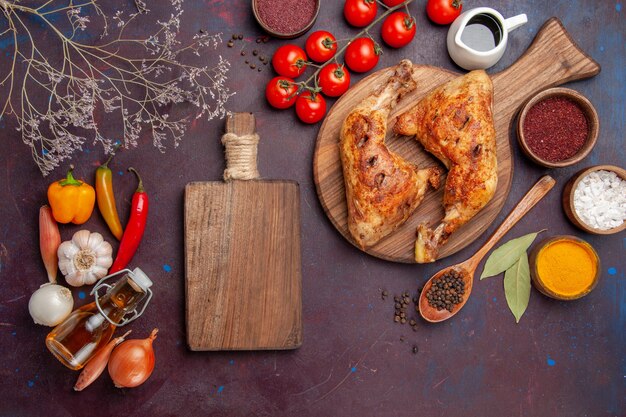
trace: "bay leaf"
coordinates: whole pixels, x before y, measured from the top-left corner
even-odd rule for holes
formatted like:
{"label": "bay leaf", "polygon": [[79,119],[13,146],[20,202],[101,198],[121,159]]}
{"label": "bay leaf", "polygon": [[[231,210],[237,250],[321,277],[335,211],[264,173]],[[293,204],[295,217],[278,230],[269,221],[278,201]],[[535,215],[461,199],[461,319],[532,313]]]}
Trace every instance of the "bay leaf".
{"label": "bay leaf", "polygon": [[525,251],[515,264],[505,271],[504,286],[506,300],[509,307],[516,319],[518,324],[528,305],[530,296],[531,288],[528,257]]}
{"label": "bay leaf", "polygon": [[537,235],[544,230],[538,231],[540,232],[531,233],[509,241],[493,251],[487,260],[479,280],[489,277],[495,276],[507,270],[520,259],[521,255],[526,252],[535,239]]}

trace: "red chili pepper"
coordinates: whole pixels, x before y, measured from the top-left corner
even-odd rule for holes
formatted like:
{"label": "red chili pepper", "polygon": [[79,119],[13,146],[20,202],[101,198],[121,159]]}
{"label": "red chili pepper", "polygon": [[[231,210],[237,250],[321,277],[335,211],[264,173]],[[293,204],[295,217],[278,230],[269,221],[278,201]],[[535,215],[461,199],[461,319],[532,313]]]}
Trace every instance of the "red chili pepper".
{"label": "red chili pepper", "polygon": [[113,264],[108,273],[111,274],[119,271],[125,268],[133,257],[138,247],[143,235],[145,228],[148,212],[148,195],[144,190],[141,178],[135,169],[131,167],[127,169],[133,172],[139,180],[139,184],[133,196],[130,217],[125,229],[119,248],[117,255]]}

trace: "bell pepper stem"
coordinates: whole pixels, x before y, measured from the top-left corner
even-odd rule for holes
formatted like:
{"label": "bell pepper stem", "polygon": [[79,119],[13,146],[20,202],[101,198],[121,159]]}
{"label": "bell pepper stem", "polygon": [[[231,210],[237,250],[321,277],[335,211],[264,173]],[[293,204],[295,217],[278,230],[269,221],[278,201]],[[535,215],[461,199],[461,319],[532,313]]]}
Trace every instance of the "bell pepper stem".
{"label": "bell pepper stem", "polygon": [[76,186],[81,186],[83,183],[80,181],[75,179],[73,175],[74,166],[70,164],[70,167],[68,171],[65,179],[59,181],[59,185],[64,186],[69,186],[67,185]]}
{"label": "bell pepper stem", "polygon": [[136,190],[137,193],[141,193],[145,192],[143,185],[142,180],[140,176],[136,170],[132,167],[129,167],[128,170],[129,171],[134,173],[137,177],[139,181],[139,184]]}

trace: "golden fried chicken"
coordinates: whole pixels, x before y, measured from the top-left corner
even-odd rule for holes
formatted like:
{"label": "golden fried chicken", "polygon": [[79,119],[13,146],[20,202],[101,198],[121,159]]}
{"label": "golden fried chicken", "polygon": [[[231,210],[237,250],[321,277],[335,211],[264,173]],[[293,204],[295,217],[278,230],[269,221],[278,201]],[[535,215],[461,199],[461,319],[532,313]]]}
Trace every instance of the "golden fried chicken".
{"label": "golden fried chicken", "polygon": [[340,134],[340,149],[346,192],[348,212],[348,228],[355,242],[362,248],[373,245],[392,232],[407,220],[422,200],[429,183],[438,188],[441,171],[438,167],[420,170],[415,166],[389,150],[385,144],[388,117],[391,110],[402,95],[417,88],[412,76],[412,63],[404,59],[396,68],[394,73],[383,87],[365,99],[351,111],[344,121]]}
{"label": "golden fried chicken", "polygon": [[413,135],[427,150],[440,160],[449,170],[444,190],[444,200],[445,216],[441,223],[433,230],[425,224],[419,225],[415,251],[415,256],[418,263],[434,262],[437,258],[439,248],[446,243],[450,235],[476,215],[491,199],[495,193],[497,182],[497,164],[495,131],[492,112],[493,94],[493,86],[490,77],[483,71],[474,71],[455,79],[433,90],[414,107],[400,116],[394,127],[395,132],[404,135]]}

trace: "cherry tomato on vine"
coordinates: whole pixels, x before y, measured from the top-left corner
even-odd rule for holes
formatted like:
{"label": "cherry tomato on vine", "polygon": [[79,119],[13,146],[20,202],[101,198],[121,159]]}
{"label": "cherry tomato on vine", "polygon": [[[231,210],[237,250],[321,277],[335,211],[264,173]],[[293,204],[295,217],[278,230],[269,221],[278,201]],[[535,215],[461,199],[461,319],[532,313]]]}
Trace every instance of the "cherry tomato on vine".
{"label": "cherry tomato on vine", "polygon": [[347,65],[352,71],[359,72],[367,72],[376,66],[382,53],[380,46],[375,43],[371,38],[362,37],[354,40],[347,48],[345,54],[345,61]]}
{"label": "cherry tomato on vine", "polygon": [[272,64],[276,72],[280,75],[292,78],[296,78],[306,70],[307,65],[307,57],[303,49],[296,45],[290,44],[281,46],[277,49],[272,58]]}
{"label": "cherry tomato on vine", "polygon": [[350,25],[357,27],[364,27],[373,22],[376,16],[378,7],[376,0],[346,0],[344,6],[344,17]]}
{"label": "cherry tomato on vine", "polygon": [[350,75],[347,69],[342,65],[336,63],[332,63],[325,66],[320,72],[318,78],[318,82],[324,94],[330,97],[336,97],[340,96],[347,91],[350,85]]}
{"label": "cherry tomato on vine", "polygon": [[265,94],[267,100],[272,107],[279,109],[285,109],[293,106],[296,102],[296,93],[298,88],[293,79],[287,77],[279,76],[274,78],[267,84]]}
{"label": "cherry tomato on vine", "polygon": [[383,0],[383,2],[386,6],[390,7],[394,7],[403,3],[406,0]]}
{"label": "cherry tomato on vine", "polygon": [[326,62],[335,55],[337,48],[336,38],[329,32],[320,30],[312,33],[307,39],[305,45],[306,53],[311,60],[320,63]]}
{"label": "cherry tomato on vine", "polygon": [[383,23],[381,29],[381,36],[386,44],[394,48],[399,48],[405,46],[412,41],[415,36],[416,30],[415,20],[411,16],[404,12],[394,12],[387,17]]}
{"label": "cherry tomato on vine", "polygon": [[296,101],[296,113],[299,119],[305,123],[312,124],[319,122],[324,116],[326,112],[326,102],[322,95],[318,93],[314,94],[307,90],[299,95]]}
{"label": "cherry tomato on vine", "polygon": [[446,25],[452,23],[462,12],[462,0],[428,0],[426,7],[426,11],[429,19],[435,23],[442,25]]}

